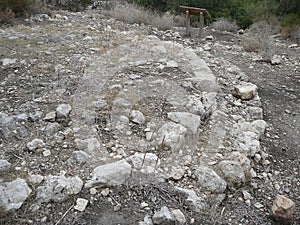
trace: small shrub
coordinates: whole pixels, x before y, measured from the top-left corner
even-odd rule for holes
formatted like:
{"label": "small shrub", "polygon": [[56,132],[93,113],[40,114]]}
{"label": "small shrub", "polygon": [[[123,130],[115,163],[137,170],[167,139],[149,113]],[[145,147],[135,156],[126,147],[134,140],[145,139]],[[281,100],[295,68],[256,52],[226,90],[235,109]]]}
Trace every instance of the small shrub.
{"label": "small shrub", "polygon": [[289,14],[283,19],[281,23],[282,27],[281,33],[283,37],[286,37],[291,38],[295,40],[299,43],[300,41],[300,16],[297,14]]}
{"label": "small shrub", "polygon": [[2,10],[0,12],[0,24],[7,23],[12,23],[15,17],[15,14],[11,9],[7,8],[8,9]]}
{"label": "small shrub", "polygon": [[219,19],[219,20],[212,23],[211,27],[216,30],[222,31],[233,32],[237,32],[238,28],[238,26],[235,22],[231,22],[224,18],[223,18]]}
{"label": "small shrub", "polygon": [[110,10],[109,14],[113,17],[117,19],[131,24],[135,23],[140,24],[152,25],[158,28],[158,29],[165,30],[171,29],[174,25],[173,17],[170,15],[166,14],[161,16],[161,15],[150,10],[147,10],[143,8],[133,4],[127,4],[123,5],[119,5]]}

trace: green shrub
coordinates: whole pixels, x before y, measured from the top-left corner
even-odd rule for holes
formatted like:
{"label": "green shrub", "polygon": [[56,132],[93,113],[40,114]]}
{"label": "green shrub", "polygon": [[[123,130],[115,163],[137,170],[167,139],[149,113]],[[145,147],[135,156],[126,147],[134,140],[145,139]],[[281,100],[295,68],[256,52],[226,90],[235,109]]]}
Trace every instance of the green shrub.
{"label": "green shrub", "polygon": [[300,42],[300,15],[296,14],[287,14],[281,22],[282,27],[281,34],[285,37],[289,37],[296,40],[296,41]]}

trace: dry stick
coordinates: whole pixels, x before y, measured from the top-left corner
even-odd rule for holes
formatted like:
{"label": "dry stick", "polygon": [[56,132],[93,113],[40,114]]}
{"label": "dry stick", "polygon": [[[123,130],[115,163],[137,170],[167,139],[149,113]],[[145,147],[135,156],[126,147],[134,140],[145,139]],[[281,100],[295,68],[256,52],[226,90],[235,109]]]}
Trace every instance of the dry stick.
{"label": "dry stick", "polygon": [[57,222],[55,225],[58,225],[66,216],[69,212],[74,206],[74,204],[70,206],[70,207],[62,216]]}

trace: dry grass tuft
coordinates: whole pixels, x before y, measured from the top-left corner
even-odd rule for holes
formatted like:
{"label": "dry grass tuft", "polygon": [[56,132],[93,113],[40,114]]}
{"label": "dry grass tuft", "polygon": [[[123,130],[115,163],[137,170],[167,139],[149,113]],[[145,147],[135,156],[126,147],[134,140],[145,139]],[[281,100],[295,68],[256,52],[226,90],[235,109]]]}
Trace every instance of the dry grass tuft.
{"label": "dry grass tuft", "polygon": [[123,5],[119,5],[111,9],[109,13],[111,16],[119,20],[123,21],[127,23],[134,24],[134,23],[139,24],[152,25],[158,28],[158,29],[165,30],[172,29],[174,26],[174,21],[172,16],[166,14],[161,16],[159,14],[149,10],[147,10],[143,8],[133,4],[127,4]]}
{"label": "dry grass tuft", "polygon": [[219,20],[212,23],[211,28],[215,29],[215,30],[231,32],[237,32],[238,28],[238,26],[235,22],[231,22],[224,18],[223,18],[219,19]]}

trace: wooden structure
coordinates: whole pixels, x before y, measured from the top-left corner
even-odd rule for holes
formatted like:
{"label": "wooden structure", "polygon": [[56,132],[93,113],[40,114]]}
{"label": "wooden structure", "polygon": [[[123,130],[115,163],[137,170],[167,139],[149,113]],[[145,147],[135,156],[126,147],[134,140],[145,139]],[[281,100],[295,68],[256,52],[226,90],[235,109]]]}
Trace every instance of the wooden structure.
{"label": "wooden structure", "polygon": [[180,7],[184,12],[185,10],[186,16],[186,28],[188,33],[189,33],[190,27],[190,16],[192,15],[201,17],[200,18],[200,29],[199,36],[200,34],[201,36],[204,25],[204,18],[212,18],[206,9],[192,7],[184,6],[180,6]]}

